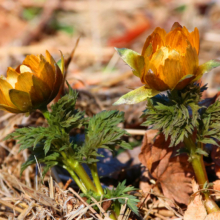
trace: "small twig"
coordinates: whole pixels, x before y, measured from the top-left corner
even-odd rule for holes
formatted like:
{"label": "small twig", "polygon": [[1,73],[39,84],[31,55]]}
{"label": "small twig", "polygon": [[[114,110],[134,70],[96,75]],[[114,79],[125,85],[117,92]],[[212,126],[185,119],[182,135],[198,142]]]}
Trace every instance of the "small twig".
{"label": "small twig", "polygon": [[[149,214],[155,215],[155,216],[160,218],[164,220],[167,220],[167,218],[158,213],[157,213],[153,210],[145,208],[142,208],[147,211],[148,211]],[[146,219],[146,217],[143,218]],[[153,206],[152,205],[152,207],[153,207]]]}
{"label": "small twig", "polygon": [[20,208],[15,206],[10,203],[7,202],[3,200],[0,200],[0,202],[1,204],[10,208],[18,212],[22,213],[23,211],[24,210]]}
{"label": "small twig", "polygon": [[32,201],[27,208],[24,209],[22,213],[18,216],[17,220],[21,220],[25,219],[25,218],[31,210],[35,205],[35,203],[36,202]]}
{"label": "small twig", "polygon": [[146,134],[146,130],[138,129],[125,129],[129,134],[134,135],[145,135]]}
{"label": "small twig", "polygon": [[50,176],[49,183],[50,194],[50,198],[54,199],[54,189],[52,176]]}
{"label": "small twig", "polygon": [[66,190],[72,181],[72,179],[69,179],[66,183],[64,187],[63,186],[63,190]]}
{"label": "small twig", "polygon": [[96,218],[97,216],[99,220],[103,220],[103,219],[92,207],[81,198],[78,194],[79,193],[77,193],[71,188],[68,189],[82,202],[82,203],[90,209],[90,211],[96,215]]}
{"label": "small twig", "polygon": [[151,185],[151,186],[148,192],[143,201],[139,207],[140,210],[151,193],[150,191],[157,185],[155,184]]}

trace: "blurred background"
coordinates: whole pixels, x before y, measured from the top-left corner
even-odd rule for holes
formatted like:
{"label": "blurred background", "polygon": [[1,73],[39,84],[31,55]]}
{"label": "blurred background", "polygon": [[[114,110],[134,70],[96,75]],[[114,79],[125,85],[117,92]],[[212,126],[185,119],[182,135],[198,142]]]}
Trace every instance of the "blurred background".
{"label": "blurred background", "polygon": [[[60,52],[61,50],[67,59],[74,47],[78,38],[80,39],[74,58],[71,62],[68,70],[67,79],[74,88],[80,91],[79,99],[80,99],[79,107],[86,110],[87,114],[92,114],[104,109],[112,109],[112,103],[117,100],[120,96],[141,85],[140,79],[132,75],[130,68],[119,58],[113,47],[125,47],[130,48],[140,53],[147,36],[158,26],[162,27],[168,32],[175,21],[186,27],[191,31],[196,27],[199,29],[201,41],[200,46],[200,64],[212,59],[220,59],[220,0],[214,0],[122,0],[28,0],[0,0],[0,75],[5,75],[8,66],[15,67],[21,63],[27,54],[44,54],[46,49],[53,55],[56,60],[60,60]],[[220,68],[216,68],[210,73],[205,75],[203,79],[203,84],[208,83],[209,89],[205,96],[211,97],[216,94],[220,88]],[[131,124],[137,120],[145,106],[145,103],[133,106],[120,106],[116,108],[125,111],[128,124]]]}
{"label": "blurred background", "polygon": [[[81,38],[75,54],[75,57],[69,68],[67,79],[77,88],[83,88],[87,86],[91,86],[112,87],[118,84],[128,90],[138,86],[139,81],[134,78],[128,73],[129,69],[119,58],[115,52],[114,47],[127,47],[141,53],[142,47],[147,36],[152,32],[155,27],[159,26],[169,31],[173,23],[177,21],[191,31],[196,27],[200,30],[201,42],[200,63],[213,59],[220,58],[220,0],[214,0],[130,0],[48,0],[0,0],[0,74],[5,75],[8,66],[16,67],[24,58],[28,54],[44,54],[46,50],[50,51],[54,57],[58,60],[60,56],[60,49],[67,57],[71,52],[79,36]],[[220,69],[216,69],[205,77],[205,81],[213,89],[209,92],[215,94],[220,84],[220,76],[218,73]]]}

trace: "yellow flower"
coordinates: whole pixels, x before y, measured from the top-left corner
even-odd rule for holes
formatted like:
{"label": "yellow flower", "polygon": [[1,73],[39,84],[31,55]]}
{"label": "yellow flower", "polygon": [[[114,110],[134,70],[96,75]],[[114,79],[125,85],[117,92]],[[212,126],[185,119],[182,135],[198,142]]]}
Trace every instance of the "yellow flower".
{"label": "yellow flower", "polygon": [[187,86],[187,85],[200,79],[203,74],[220,65],[220,61],[211,60],[204,64],[199,66],[198,58],[199,52],[199,32],[196,27],[190,34],[186,27],[182,27],[178,22],[175,22],[172,27],[170,32],[168,33],[163,29],[157,27],[150,36],[146,39],[141,55],[129,49],[124,48],[120,49],[116,49],[124,61],[132,68],[134,75],[140,78],[144,86],[130,92],[120,98],[115,104],[125,104],[123,103],[131,104],[138,103],[156,95],[162,91],[175,89],[180,90]]}
{"label": "yellow flower", "polygon": [[145,84],[147,88],[155,89],[161,91],[171,89],[183,89],[187,85],[193,80],[195,79],[198,74],[198,65],[199,43],[199,32],[196,27],[193,32],[189,33],[185,26],[184,28],[176,22],[169,33],[166,33],[165,30],[158,27],[154,31],[147,39],[144,45],[142,52],[142,56],[144,57],[145,65],[141,73],[140,77],[141,81]]}
{"label": "yellow flower", "polygon": [[48,51],[46,51],[46,57],[41,55],[37,56],[32,55],[28,55],[25,59],[22,64],[15,69],[9,67],[7,71],[7,78],[3,77],[0,78],[0,109],[15,113],[29,112],[35,109],[45,108],[47,104],[51,102],[56,96],[63,82],[64,63],[63,56],[61,56],[62,64],[61,71],[60,69]]}

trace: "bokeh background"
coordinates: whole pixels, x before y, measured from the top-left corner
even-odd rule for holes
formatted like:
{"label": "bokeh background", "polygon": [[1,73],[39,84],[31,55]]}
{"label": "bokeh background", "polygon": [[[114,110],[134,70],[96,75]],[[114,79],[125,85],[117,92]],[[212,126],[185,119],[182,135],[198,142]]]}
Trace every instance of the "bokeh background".
{"label": "bokeh background", "polygon": [[[201,40],[200,63],[213,59],[220,58],[220,1],[218,0],[148,0],[34,0],[0,0],[0,74],[5,75],[8,66],[16,67],[24,58],[28,54],[36,54],[45,53],[45,50],[49,50],[58,61],[60,56],[59,49],[67,56],[71,53],[78,37],[80,37],[80,41],[76,51],[75,56],[69,68],[67,78],[73,86],[78,89],[97,87],[94,91],[103,93],[107,89],[121,88],[120,92],[124,93],[135,87],[139,86],[139,80],[132,76],[128,67],[119,58],[113,47],[127,47],[141,53],[142,47],[147,36],[152,32],[155,27],[159,26],[169,31],[173,23],[177,21],[192,31],[195,26],[199,28]],[[204,83],[208,83],[210,88],[208,96],[212,96],[217,92],[220,86],[220,69],[218,68],[213,71],[204,77]]]}

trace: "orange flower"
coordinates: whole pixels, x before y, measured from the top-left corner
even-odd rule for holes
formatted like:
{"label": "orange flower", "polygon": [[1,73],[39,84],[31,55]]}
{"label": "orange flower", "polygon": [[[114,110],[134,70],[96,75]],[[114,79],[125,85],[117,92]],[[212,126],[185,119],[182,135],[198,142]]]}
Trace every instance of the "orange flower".
{"label": "orange flower", "polygon": [[197,75],[198,65],[199,43],[199,32],[196,27],[193,32],[189,33],[185,26],[184,28],[176,22],[169,33],[167,33],[162,29],[158,27],[154,31],[147,39],[144,45],[142,52],[142,56],[144,57],[145,65],[143,70],[140,76],[141,80],[146,86],[146,87],[162,91],[170,89],[182,89],[192,81]]}
{"label": "orange flower", "polygon": [[53,100],[59,91],[61,84],[62,86],[63,81],[64,63],[63,56],[61,56],[62,64],[61,71],[60,69],[48,51],[46,51],[46,57],[41,55],[37,56],[32,55],[28,55],[25,59],[22,64],[17,67],[16,70],[10,67],[8,68],[7,73],[7,78],[3,77],[0,78],[0,109],[15,113],[29,112],[35,109],[45,108],[47,104]]}
{"label": "orange flower", "polygon": [[131,50],[123,48],[117,50],[124,61],[133,69],[133,73],[140,78],[144,86],[132,91],[129,93],[121,97],[115,104],[124,104],[122,103],[133,104],[142,101],[157,94],[162,91],[175,89],[180,90],[187,86],[189,83],[194,82],[201,78],[202,75],[215,67],[219,66],[220,62],[212,60],[204,64],[199,66],[198,58],[199,50],[199,30],[196,28],[190,33],[186,28],[181,26],[178,22],[175,22],[172,27],[170,32],[168,33],[163,29],[157,27],[151,35],[146,40],[141,55]]}

